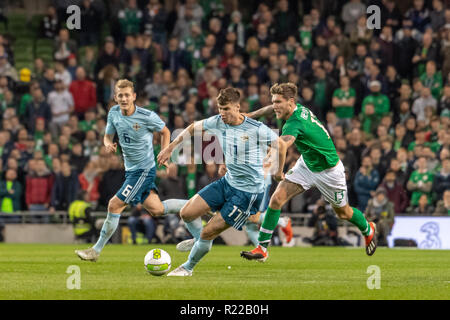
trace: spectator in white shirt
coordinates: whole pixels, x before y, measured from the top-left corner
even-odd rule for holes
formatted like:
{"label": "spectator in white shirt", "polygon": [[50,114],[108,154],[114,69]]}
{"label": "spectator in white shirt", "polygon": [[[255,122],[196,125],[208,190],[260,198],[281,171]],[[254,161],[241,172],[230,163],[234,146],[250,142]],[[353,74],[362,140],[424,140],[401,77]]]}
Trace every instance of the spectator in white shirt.
{"label": "spectator in white shirt", "polygon": [[61,61],[55,61],[54,68],[55,66],[55,80],[61,80],[65,87],[65,89],[69,87],[72,81],[72,77],[70,73],[65,67],[64,63]]}
{"label": "spectator in white shirt", "polygon": [[412,107],[412,112],[416,115],[417,121],[424,121],[426,120],[426,116],[425,111],[426,107],[432,107],[436,113],[437,106],[437,102],[436,100],[431,94],[430,88],[424,87],[423,87],[421,91],[421,93],[420,97],[415,100]]}
{"label": "spectator in white shirt", "polygon": [[61,127],[68,122],[71,113],[74,109],[74,102],[72,94],[66,88],[61,79],[55,79],[54,90],[50,92],[47,99],[51,109],[52,115],[52,122],[50,125],[50,129],[53,137],[56,137],[59,133]]}

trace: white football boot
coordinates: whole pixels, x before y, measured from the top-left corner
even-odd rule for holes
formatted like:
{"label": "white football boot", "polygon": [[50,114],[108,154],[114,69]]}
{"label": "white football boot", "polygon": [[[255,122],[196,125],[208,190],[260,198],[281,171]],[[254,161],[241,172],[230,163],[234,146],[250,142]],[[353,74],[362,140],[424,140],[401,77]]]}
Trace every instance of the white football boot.
{"label": "white football boot", "polygon": [[177,244],[176,249],[179,251],[183,252],[187,252],[191,250],[195,243],[195,239],[193,238],[191,239],[185,240]]}
{"label": "white football boot", "polygon": [[80,259],[88,261],[95,262],[97,261],[100,255],[92,248],[87,248],[89,249],[81,250],[75,250],[75,252],[78,256]]}
{"label": "white football boot", "polygon": [[193,272],[186,269],[181,265],[167,275],[168,276],[177,276],[181,277],[188,276],[192,276],[192,274]]}

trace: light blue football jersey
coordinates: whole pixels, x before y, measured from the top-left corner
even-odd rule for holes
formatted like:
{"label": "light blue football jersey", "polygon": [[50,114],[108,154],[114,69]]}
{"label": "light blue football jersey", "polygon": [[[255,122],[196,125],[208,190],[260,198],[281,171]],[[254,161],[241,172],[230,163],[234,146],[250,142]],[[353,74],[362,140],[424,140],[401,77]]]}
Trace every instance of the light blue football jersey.
{"label": "light blue football jersey", "polygon": [[233,187],[242,191],[257,193],[264,191],[265,182],[263,168],[263,160],[267,153],[268,145],[278,139],[278,136],[268,127],[262,123],[246,116],[242,124],[235,126],[225,124],[222,120],[220,114],[203,120],[203,129],[208,132],[217,136],[223,151],[227,168],[227,172],[225,176],[226,181]]}
{"label": "light blue football jersey", "polygon": [[126,171],[132,171],[142,169],[151,169],[155,164],[153,145],[153,131],[160,132],[166,125],[155,112],[136,106],[135,112],[129,116],[124,116],[121,111],[119,105],[111,107],[107,117],[106,134],[113,135],[117,133],[122,150]]}

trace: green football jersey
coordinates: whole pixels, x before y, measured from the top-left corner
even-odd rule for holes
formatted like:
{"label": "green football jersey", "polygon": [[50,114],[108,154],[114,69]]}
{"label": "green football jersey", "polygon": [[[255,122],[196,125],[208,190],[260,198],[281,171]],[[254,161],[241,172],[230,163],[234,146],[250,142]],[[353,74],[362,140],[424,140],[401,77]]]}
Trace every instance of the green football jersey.
{"label": "green football jersey", "polygon": [[291,135],[296,138],[295,143],[298,150],[302,155],[305,163],[310,170],[314,172],[319,172],[336,166],[339,160],[335,147],[331,138],[325,127],[320,122],[314,114],[307,108],[297,103],[297,108],[291,116],[286,122],[282,130],[282,135]]}
{"label": "green football jersey", "polygon": [[[434,178],[434,175],[430,172],[421,173],[420,174],[418,170],[414,170],[411,174],[409,181],[413,181],[412,182],[417,184],[421,181],[424,183],[433,182]],[[420,197],[425,193],[428,197],[428,203],[431,204],[432,200],[432,196],[431,192],[429,193],[423,192],[419,190],[415,191],[413,191],[411,195],[411,205],[416,206],[418,205]]]}
{"label": "green football jersey", "polygon": [[[336,107],[336,116],[340,119],[352,118],[354,115],[354,107],[346,106],[338,106],[340,107]],[[349,88],[349,90],[345,91],[340,88],[339,88],[334,91],[333,96],[333,97],[337,97],[340,100],[344,99],[349,99],[355,97],[356,97],[356,93],[354,89],[353,88]]]}

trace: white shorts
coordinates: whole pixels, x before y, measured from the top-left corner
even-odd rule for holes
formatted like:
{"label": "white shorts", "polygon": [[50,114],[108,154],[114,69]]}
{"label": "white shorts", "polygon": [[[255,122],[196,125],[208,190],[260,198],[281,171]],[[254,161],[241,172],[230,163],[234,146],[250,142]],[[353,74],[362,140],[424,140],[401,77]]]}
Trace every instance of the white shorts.
{"label": "white shorts", "polygon": [[305,165],[302,155],[297,161],[293,168],[289,170],[285,176],[286,180],[301,185],[305,191],[313,187],[317,187],[326,201],[330,203],[334,207],[343,207],[348,203],[347,186],[346,184],[345,169],[340,159],[338,163],[335,167],[319,172],[313,172]]}

